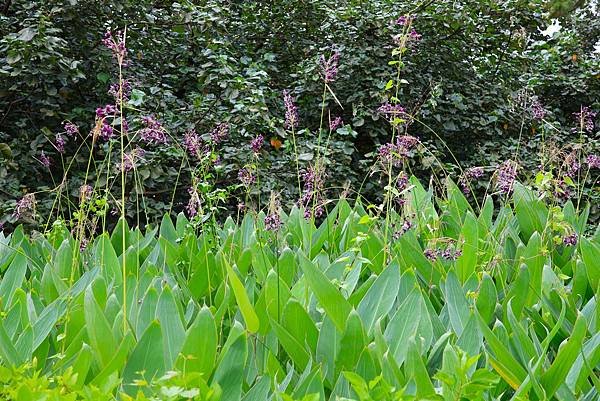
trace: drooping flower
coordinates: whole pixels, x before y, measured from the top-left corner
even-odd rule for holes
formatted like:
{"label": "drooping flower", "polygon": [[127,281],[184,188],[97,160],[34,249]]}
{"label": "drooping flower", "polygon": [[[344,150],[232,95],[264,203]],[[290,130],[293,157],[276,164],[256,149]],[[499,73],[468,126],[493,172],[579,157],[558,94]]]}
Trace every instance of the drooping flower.
{"label": "drooping flower", "polygon": [[389,118],[390,117],[402,116],[406,115],[405,108],[398,104],[392,104],[388,102],[384,102],[377,110],[377,112],[384,115]]}
{"label": "drooping flower", "polygon": [[289,91],[285,89],[283,93],[284,97],[284,105],[286,110],[285,113],[285,127],[288,129],[293,129],[297,127],[299,120],[298,114],[298,110]]}
{"label": "drooping flower", "polygon": [[222,141],[226,139],[229,133],[229,126],[227,123],[223,122],[224,123],[220,123],[211,131],[210,135],[210,139],[213,144],[216,145],[220,144]]}
{"label": "drooping flower", "polygon": [[469,187],[472,181],[476,180],[482,177],[484,173],[483,167],[472,167],[465,170],[459,179],[459,184],[464,194],[468,194],[471,192]]}
{"label": "drooping flower", "polygon": [[507,160],[501,164],[497,170],[496,184],[497,188],[502,194],[507,195],[512,192],[514,183],[517,176],[517,164],[511,160]]}
{"label": "drooping flower", "polygon": [[118,165],[119,170],[123,169],[125,172],[129,172],[135,169],[139,160],[145,156],[145,150],[139,147],[137,147],[131,151],[123,154],[123,165]]}
{"label": "drooping flower", "polygon": [[397,178],[396,183],[396,188],[400,194],[394,199],[400,208],[405,204],[407,200],[404,192],[408,187],[409,182],[409,178],[407,174],[403,171],[401,171]]}
{"label": "drooping flower", "polygon": [[431,261],[435,261],[438,257],[438,254],[436,250],[435,249],[427,248],[423,251],[424,256],[429,260]]}
{"label": "drooping flower", "polygon": [[64,154],[65,152],[66,139],[64,138],[62,134],[60,134],[60,133],[56,135],[55,140],[55,147],[59,153]]}
{"label": "drooping flower", "polygon": [[579,162],[577,154],[573,152],[566,156],[565,162],[566,168],[565,175],[572,178],[578,173],[581,167],[581,166]]}
{"label": "drooping flower", "polygon": [[390,164],[395,167],[400,167],[402,163],[409,155],[411,150],[415,148],[419,141],[417,138],[407,135],[397,137],[396,142],[392,142],[382,145],[379,149],[379,158],[382,164],[386,165]]}
{"label": "drooping flower", "polygon": [[78,126],[73,123],[69,121],[63,123],[63,127],[65,131],[66,134],[71,137],[74,136],[79,133],[79,129]]}
{"label": "drooping flower", "polygon": [[413,223],[409,220],[405,219],[400,229],[394,232],[393,239],[398,240],[399,238],[413,227]]}
{"label": "drooping flower", "polygon": [[18,219],[26,213],[30,211],[34,210],[36,202],[35,195],[32,193],[27,194],[16,203],[15,209],[13,213],[14,218]]}
{"label": "drooping flower", "polygon": [[307,220],[313,217],[317,218],[321,216],[324,210],[323,206],[323,202],[321,198],[324,184],[324,179],[325,173],[319,169],[310,166],[302,175],[304,184],[303,188],[303,192],[299,201],[299,205],[304,208],[304,216]]}
{"label": "drooping flower", "polygon": [[256,178],[250,169],[246,167],[243,168],[238,171],[238,178],[243,185],[247,187],[251,186],[256,180]]}
{"label": "drooping flower", "polygon": [[192,218],[196,216],[198,212],[198,211],[201,207],[201,200],[198,192],[196,188],[192,187],[191,186],[188,190],[189,195],[190,193],[190,198],[186,207],[186,211],[187,211],[189,217]]}
{"label": "drooping flower", "polygon": [[338,116],[334,119],[330,121],[329,125],[330,131],[334,131],[338,129],[336,128],[342,127],[344,124],[342,118]]}
{"label": "drooping flower", "polygon": [[93,189],[90,185],[86,184],[85,184],[80,187],[79,192],[80,202],[84,203],[90,199],[91,199],[93,193]]}
{"label": "drooping flower", "polygon": [[208,147],[194,129],[190,129],[184,136],[184,146],[188,153],[192,156],[200,159],[209,152]]}
{"label": "drooping flower", "polygon": [[99,137],[106,141],[114,137],[114,130],[112,126],[105,121],[104,120],[101,127]]}
{"label": "drooping flower", "polygon": [[252,150],[255,155],[259,154],[262,148],[264,143],[264,139],[263,135],[260,134],[257,136],[252,140],[250,145]]}
{"label": "drooping flower", "polygon": [[578,124],[578,128],[573,128],[572,132],[578,132],[580,129],[585,132],[591,133],[594,129],[594,119],[597,113],[593,111],[587,106],[582,106],[579,112],[573,113],[575,117]]}
{"label": "drooping flower", "polygon": [[46,155],[44,151],[41,151],[39,158],[40,163],[47,168],[49,168],[51,164],[51,162],[50,158]]}
{"label": "drooping flower", "polygon": [[127,80],[122,80],[120,85],[118,82],[114,83],[109,86],[108,94],[114,97],[116,104],[120,104],[121,99],[124,101],[128,101],[131,94],[132,88],[131,83]]}
{"label": "drooping flower", "polygon": [[600,169],[600,156],[592,154],[592,155],[587,156],[586,161],[590,169],[593,168],[595,168]]}
{"label": "drooping flower", "polygon": [[280,204],[278,196],[279,195],[272,191],[269,203],[269,208],[268,213],[264,219],[265,229],[269,231],[278,231],[281,226],[282,226],[282,222],[279,214]]}
{"label": "drooping flower", "polygon": [[329,83],[334,81],[337,75],[338,71],[338,65],[340,54],[338,51],[334,51],[332,55],[327,60],[324,55],[321,55],[319,59],[319,63],[322,71],[323,77],[326,83]]}
{"label": "drooping flower", "polygon": [[161,123],[152,116],[146,116],[142,118],[142,123],[146,126],[139,131],[141,140],[147,143],[152,144],[164,144],[168,143],[168,136]]}
{"label": "drooping flower", "polygon": [[117,113],[117,107],[112,104],[108,104],[103,107],[100,107],[96,109],[96,117],[99,118],[105,118],[105,117],[113,115]]}

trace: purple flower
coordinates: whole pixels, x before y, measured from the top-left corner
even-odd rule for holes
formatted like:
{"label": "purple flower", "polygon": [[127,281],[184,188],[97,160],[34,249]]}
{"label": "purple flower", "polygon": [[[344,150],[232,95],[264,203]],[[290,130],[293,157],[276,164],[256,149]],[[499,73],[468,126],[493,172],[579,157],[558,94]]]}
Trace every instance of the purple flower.
{"label": "purple flower", "polygon": [[496,185],[499,190],[502,194],[507,195],[511,193],[513,189],[514,182],[516,178],[517,174],[517,164],[511,160],[507,160],[501,164],[497,171],[497,180]]}
{"label": "purple flower", "polygon": [[312,217],[320,217],[324,211],[322,204],[321,194],[323,190],[324,180],[324,172],[319,171],[313,167],[309,167],[303,174],[303,179],[304,183],[303,192],[298,202],[300,206],[304,208],[304,218],[309,219]]}
{"label": "purple flower", "polygon": [[413,40],[415,41],[419,41],[421,39],[422,35],[420,34],[413,28],[409,33],[409,37]]}
{"label": "purple flower", "polygon": [[252,150],[255,155],[258,155],[260,152],[264,143],[264,139],[263,135],[260,134],[252,140],[250,145]]}
{"label": "purple flower", "polygon": [[[583,131],[590,133],[594,130],[594,119],[597,113],[593,111],[587,106],[582,106],[580,112],[572,113],[576,118],[576,120],[579,124],[579,128]],[[576,132],[580,129],[576,128],[573,128],[573,132]]]}
{"label": "purple flower", "polygon": [[202,139],[197,133],[194,129],[187,131],[184,137],[184,146],[190,155],[199,159],[208,152],[207,146]]}
{"label": "purple flower", "polygon": [[188,216],[192,218],[196,216],[198,212],[198,210],[201,206],[201,202],[200,197],[198,192],[195,188],[191,187],[188,190],[188,191],[190,195],[190,199],[186,207],[186,210],[188,214]]}
{"label": "purple flower", "polygon": [[377,110],[377,112],[386,116],[391,117],[405,114],[405,108],[400,105],[397,104],[393,105],[388,102],[384,102]]}
{"label": "purple flower", "polygon": [[396,20],[396,24],[402,26],[404,26],[411,22],[412,22],[412,18],[410,16],[404,15],[402,16],[401,16]]}
{"label": "purple flower", "polygon": [[49,168],[51,164],[51,162],[50,158],[46,155],[44,151],[41,151],[39,158],[40,163],[47,168]]}
{"label": "purple flower", "polygon": [[251,186],[255,181],[256,179],[252,172],[249,168],[243,167],[245,168],[240,169],[238,173],[238,178],[243,185],[247,187]]}
{"label": "purple flower", "polygon": [[438,255],[437,251],[433,249],[428,248],[426,249],[425,249],[423,253],[425,257],[431,261],[435,261],[438,257]]}
{"label": "purple flower", "polygon": [[266,231],[278,231],[281,226],[282,226],[282,222],[280,217],[278,213],[274,212],[265,217],[264,222]]}
{"label": "purple flower", "polygon": [[137,163],[138,159],[143,159],[145,152],[142,148],[137,147],[131,151],[123,154],[123,166],[118,165],[120,171],[122,168],[125,172],[129,172],[133,170],[137,167]]}
{"label": "purple flower", "polygon": [[284,96],[284,105],[286,110],[285,113],[285,127],[289,129],[293,129],[297,127],[299,119],[298,114],[298,109],[294,103],[293,99],[288,90],[284,90],[283,94]]}
{"label": "purple flower", "polygon": [[166,144],[168,141],[168,137],[161,123],[152,116],[146,116],[142,118],[142,122],[145,126],[145,128],[142,128],[139,132],[141,140],[147,143],[152,144]]}
{"label": "purple flower", "polygon": [[590,169],[593,168],[595,168],[600,169],[600,156],[592,154],[592,155],[587,156],[586,161]]}
{"label": "purple flower", "polygon": [[565,162],[566,166],[566,170],[565,175],[572,178],[578,173],[581,167],[577,156],[574,152],[569,154],[566,158]]}
{"label": "purple flower", "polygon": [[127,80],[123,80],[120,86],[118,82],[110,85],[109,87],[108,94],[114,97],[116,104],[120,104],[121,99],[128,101],[131,94],[132,88],[131,83]]}
{"label": "purple flower", "polygon": [[79,133],[79,129],[76,125],[71,122],[66,121],[68,122],[63,123],[63,127],[65,131],[66,134],[71,137]]}
{"label": "purple flower", "polygon": [[226,123],[220,123],[211,131],[210,136],[211,142],[215,145],[217,145],[221,143],[228,136],[229,132],[229,125]]}
{"label": "purple flower", "polygon": [[103,123],[100,130],[100,136],[103,140],[107,140],[111,139],[114,135],[114,131],[112,126],[109,124],[105,122],[103,122]]}
{"label": "purple flower", "polygon": [[330,131],[334,131],[338,128],[344,125],[344,124],[341,117],[340,118],[339,116],[334,119],[330,121]]}
{"label": "purple flower", "polygon": [[340,54],[339,52],[335,51],[328,60],[322,55],[320,56],[319,63],[321,67],[325,82],[329,83],[334,81],[337,75],[338,71],[338,65]]}
{"label": "purple flower", "polygon": [[30,211],[34,209],[36,201],[35,197],[36,196],[32,193],[27,194],[17,202],[13,215],[14,218],[18,219],[25,213]]}
{"label": "purple flower", "polygon": [[459,183],[464,194],[470,194],[470,190],[469,186],[472,181],[478,179],[482,177],[484,173],[483,167],[472,167],[465,170],[459,179]]}
{"label": "purple flower", "polygon": [[413,227],[413,223],[409,220],[405,219],[403,223],[400,229],[401,230],[396,231],[393,236],[395,240],[398,240],[399,238]]}
{"label": "purple flower", "polygon": [[538,99],[534,99],[532,103],[530,108],[532,116],[535,120],[541,121],[545,116],[546,115],[546,111],[541,103]]}
{"label": "purple flower", "polygon": [[571,234],[567,235],[563,237],[563,244],[566,246],[574,246],[577,244],[578,240],[578,235],[574,232]]}
{"label": "purple flower", "polygon": [[106,47],[112,51],[114,56],[122,61],[126,54],[127,50],[125,44],[125,38],[123,32],[119,31],[113,36],[112,32],[109,29],[103,36],[102,42]]}
{"label": "purple flower", "polygon": [[116,106],[112,104],[108,104],[103,107],[100,107],[96,109],[96,114],[97,118],[103,118],[117,113],[117,108]]}
{"label": "purple flower", "polygon": [[55,140],[55,147],[59,153],[64,154],[65,152],[66,139],[60,134],[60,133],[56,135]]}
{"label": "purple flower", "polygon": [[410,152],[419,142],[419,140],[412,136],[406,135],[397,138],[395,143],[391,142],[383,145],[379,148],[379,160],[385,165],[391,164],[395,167],[400,167],[403,161],[408,157]]}

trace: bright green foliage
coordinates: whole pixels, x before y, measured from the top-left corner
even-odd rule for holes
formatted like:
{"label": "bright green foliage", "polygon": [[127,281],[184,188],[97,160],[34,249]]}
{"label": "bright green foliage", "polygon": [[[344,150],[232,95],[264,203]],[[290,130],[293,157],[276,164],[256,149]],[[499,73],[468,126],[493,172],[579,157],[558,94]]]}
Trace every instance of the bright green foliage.
{"label": "bright green foliage", "polygon": [[[318,401],[333,400],[375,401],[394,400],[598,400],[599,394],[600,341],[597,299],[600,237],[582,238],[587,211],[578,212],[570,203],[563,210],[581,236],[576,247],[557,242],[553,220],[559,211],[547,208],[528,187],[519,186],[514,199],[495,214],[490,200],[479,210],[462,207],[459,194],[450,189],[448,201],[434,201],[428,191],[417,185],[404,207],[415,212],[415,223],[407,232],[386,237],[385,222],[358,203],[351,205],[342,198],[318,228],[296,208],[282,218],[284,223],[278,232],[264,231],[262,217],[247,214],[239,225],[230,219],[222,227],[204,226],[199,233],[181,214],[175,223],[167,218],[146,236],[135,229],[126,228],[126,250],[122,250],[121,226],[111,236],[100,235],[82,251],[72,237],[56,232],[28,237],[19,229],[7,237],[0,235],[0,364],[0,399],[97,400]],[[439,244],[462,252],[446,258]],[[127,258],[126,283],[121,273],[123,257]],[[373,244],[390,244],[376,249]],[[390,220],[400,218],[393,211]]]}

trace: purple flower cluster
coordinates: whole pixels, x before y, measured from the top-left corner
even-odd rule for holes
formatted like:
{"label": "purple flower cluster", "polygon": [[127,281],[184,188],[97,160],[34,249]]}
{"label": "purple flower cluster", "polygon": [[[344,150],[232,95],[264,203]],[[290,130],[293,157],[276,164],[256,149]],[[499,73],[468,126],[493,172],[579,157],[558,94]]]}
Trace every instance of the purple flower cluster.
{"label": "purple flower cluster", "polygon": [[99,118],[104,118],[108,116],[115,115],[117,112],[117,108],[115,105],[111,104],[107,104],[106,106],[97,108],[96,111],[96,117]]}
{"label": "purple flower cluster", "polygon": [[254,155],[258,155],[260,152],[262,148],[264,143],[264,139],[263,135],[260,134],[254,138],[251,142],[250,144],[252,151]]}
{"label": "purple flower cluster", "polygon": [[579,112],[573,113],[579,125],[579,128],[573,128],[573,132],[578,132],[580,127],[584,131],[590,133],[594,130],[594,119],[597,113],[593,111],[587,106],[582,106]]}
{"label": "purple flower cluster", "polygon": [[396,24],[401,26],[405,26],[412,22],[413,18],[409,16],[405,15],[401,15],[396,21]]}
{"label": "purple flower cluster", "polygon": [[330,131],[334,131],[338,129],[336,128],[342,127],[344,124],[342,118],[338,116],[334,119],[330,121],[329,125]]}
{"label": "purple flower cluster", "polygon": [[577,154],[573,152],[566,157],[565,162],[566,168],[565,175],[572,178],[576,176],[579,171],[581,167],[581,165],[579,162]]}
{"label": "purple flower cluster", "polygon": [[434,249],[428,248],[424,250],[424,256],[431,261],[435,261],[439,258],[446,260],[455,260],[459,258],[462,254],[462,250],[459,249],[453,246],[448,246],[445,248],[438,248]]}
{"label": "purple flower cluster", "polygon": [[14,218],[18,219],[24,214],[34,209],[36,201],[35,197],[36,196],[32,193],[27,194],[17,202],[13,215]]}
{"label": "purple flower cluster", "polygon": [[[318,218],[322,215],[324,211],[321,198],[324,182],[324,173],[313,167],[309,167],[303,174],[302,176],[304,183],[303,193],[299,201],[299,205],[304,208],[304,217],[307,219],[314,217]],[[313,207],[314,209],[314,216],[313,213]]]}
{"label": "purple flower cluster", "polygon": [[387,116],[388,118],[392,118],[398,116],[404,116],[406,113],[405,108],[398,104],[394,104],[394,105],[388,102],[386,102],[381,105],[380,106],[377,110],[378,113]]}
{"label": "purple flower cluster", "polygon": [[574,232],[570,234],[563,237],[563,244],[566,246],[574,246],[577,244],[578,240],[578,235]]}
{"label": "purple flower cluster", "polygon": [[400,194],[401,195],[397,196],[395,200],[399,207],[402,207],[406,202],[406,198],[403,193],[406,189],[408,187],[409,179],[408,175],[403,171],[399,174],[399,175],[396,181],[396,187]]}
{"label": "purple flower cluster", "polygon": [[595,168],[600,169],[600,156],[596,155],[590,155],[586,157],[586,162],[591,170],[591,168]]}
{"label": "purple flower cluster", "polygon": [[284,95],[285,117],[285,127],[288,129],[295,129],[298,125],[299,118],[298,114],[298,110],[290,93],[288,90],[284,90],[283,95]]}
{"label": "purple flower cluster", "polygon": [[50,158],[46,155],[44,151],[41,151],[39,158],[40,163],[47,168],[49,168],[51,164],[51,162]]}
{"label": "purple flower cluster", "polygon": [[573,194],[571,190],[567,184],[563,179],[558,179],[555,181],[554,192],[553,194],[556,199],[560,199],[561,200],[566,201],[571,198]]}
{"label": "purple flower cluster", "polygon": [[395,167],[400,167],[402,163],[409,155],[411,150],[418,146],[419,140],[413,136],[405,135],[397,138],[396,142],[392,142],[382,145],[379,149],[379,160],[385,165],[391,164]]}
{"label": "purple flower cluster", "polygon": [[210,136],[211,141],[214,145],[218,145],[219,144],[225,139],[226,139],[229,133],[229,125],[226,123],[220,123],[211,131]]}
{"label": "purple flower cluster", "polygon": [[58,133],[60,134],[56,134],[55,141],[55,147],[58,152],[62,154],[66,153],[65,152],[66,139],[65,138],[62,134]]}
{"label": "purple flower cluster", "polygon": [[409,220],[405,219],[400,229],[401,230],[396,231],[393,236],[394,239],[397,240],[404,234],[408,231],[413,227],[413,223]]}
{"label": "purple flower cluster", "polygon": [[256,179],[255,175],[253,173],[249,168],[245,167],[241,169],[240,169],[238,173],[238,178],[243,185],[247,187],[248,187],[255,183]]}
{"label": "purple flower cluster", "polygon": [[539,121],[543,120],[546,114],[546,110],[538,99],[534,99],[530,107],[530,111],[533,118],[534,119]]}
{"label": "purple flower cluster", "polygon": [[131,151],[123,154],[123,164],[122,168],[119,164],[119,169],[123,169],[125,172],[129,172],[133,170],[137,167],[137,161],[143,158],[145,154],[145,150],[139,147],[137,147]]}
{"label": "purple flower cluster", "polygon": [[99,136],[105,141],[110,139],[114,137],[114,130],[112,126],[105,121],[103,121],[100,131],[100,135]]}
{"label": "purple flower cluster", "polygon": [[421,33],[420,35],[413,27],[409,33],[409,38],[413,40],[414,41],[419,41],[422,37]]}
{"label": "purple flower cluster", "polygon": [[328,60],[322,55],[320,56],[319,63],[321,67],[324,79],[327,84],[334,81],[337,75],[338,71],[338,65],[340,54],[338,51],[335,51]]}
{"label": "purple flower cluster", "polygon": [[110,85],[109,87],[108,94],[114,97],[116,104],[120,104],[121,99],[125,101],[128,101],[131,94],[132,88],[131,83],[127,80],[123,80],[120,86],[118,82]]}
{"label": "purple flower cluster", "polygon": [[265,228],[268,231],[278,231],[282,225],[282,222],[280,217],[278,213],[276,212],[272,212],[266,216],[264,220]]}
{"label": "purple flower cluster", "polygon": [[497,170],[497,180],[496,184],[497,188],[502,194],[507,195],[511,193],[513,189],[514,183],[517,176],[517,164],[511,160],[507,160],[501,164]]}
{"label": "purple flower cluster", "polygon": [[142,118],[142,123],[146,126],[139,131],[141,140],[147,143],[152,144],[166,144],[168,141],[168,137],[161,123],[152,116],[146,116]]}
{"label": "purple flower cluster", "polygon": [[125,36],[122,31],[118,31],[114,36],[109,29],[103,36],[102,43],[109,49],[113,52],[113,55],[121,61],[123,60],[127,52],[125,41]]}
{"label": "purple flower cluster", "polygon": [[206,144],[193,128],[192,130],[187,131],[184,137],[183,143],[185,148],[190,155],[191,156],[200,159],[204,156],[209,152],[208,146]]}
{"label": "purple flower cluster", "polygon": [[198,192],[195,187],[191,187],[187,190],[190,195],[190,199],[187,204],[186,209],[187,212],[189,217],[192,218],[196,216],[198,212],[198,210],[201,206],[201,202],[200,197]]}
{"label": "purple flower cluster", "polygon": [[471,182],[478,179],[482,177],[484,173],[483,167],[472,167],[465,170],[459,179],[459,184],[464,194],[470,194],[470,189],[469,187]]}
{"label": "purple flower cluster", "polygon": [[79,133],[79,129],[78,126],[71,122],[68,121],[63,123],[63,127],[65,131],[66,134],[70,137],[72,137]]}

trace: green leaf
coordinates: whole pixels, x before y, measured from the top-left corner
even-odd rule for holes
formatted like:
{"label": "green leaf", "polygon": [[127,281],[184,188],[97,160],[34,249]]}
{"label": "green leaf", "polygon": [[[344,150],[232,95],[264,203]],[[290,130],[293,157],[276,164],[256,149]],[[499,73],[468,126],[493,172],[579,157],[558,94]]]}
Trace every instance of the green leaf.
{"label": "green leaf", "polygon": [[92,348],[97,356],[98,363],[103,367],[112,359],[114,352],[117,348],[117,344],[112,334],[111,328],[102,311],[95,300],[91,287],[87,288],[85,293],[84,304],[85,324]]}
{"label": "green leaf", "polygon": [[164,344],[163,344],[165,355],[164,354],[165,361],[164,365],[167,370],[172,367],[179,353],[183,346],[186,336],[180,313],[170,288],[166,286],[159,297],[156,309],[156,317],[160,322]]}
{"label": "green leaf", "polygon": [[123,374],[124,389],[127,394],[132,395],[136,393],[137,387],[134,383],[135,380],[144,380],[150,384],[153,378],[157,378],[165,372],[163,342],[161,327],[159,322],[153,321],[148,327],[135,347],[127,361]]}
{"label": "green leaf", "polygon": [[213,317],[209,309],[206,306],[201,309],[193,323],[187,331],[185,341],[181,350],[180,355],[177,361],[177,369],[183,372],[198,372],[208,379],[215,365],[218,342],[217,328]]}
{"label": "green leaf", "polygon": [[300,266],[311,289],[322,307],[340,332],[344,332],[346,320],[352,310],[352,308],[348,301],[344,298],[340,292],[322,272],[310,261],[301,253],[299,253]]}
{"label": "green leaf", "polygon": [[357,310],[368,334],[372,332],[374,325],[376,321],[389,313],[392,308],[398,292],[400,284],[400,271],[399,266],[395,263],[391,263],[377,278],[367,292],[359,304]]}
{"label": "green leaf", "polygon": [[259,329],[259,320],[249,299],[245,289],[242,283],[228,262],[225,263],[228,279],[231,285],[237,302],[249,332],[256,333]]}

